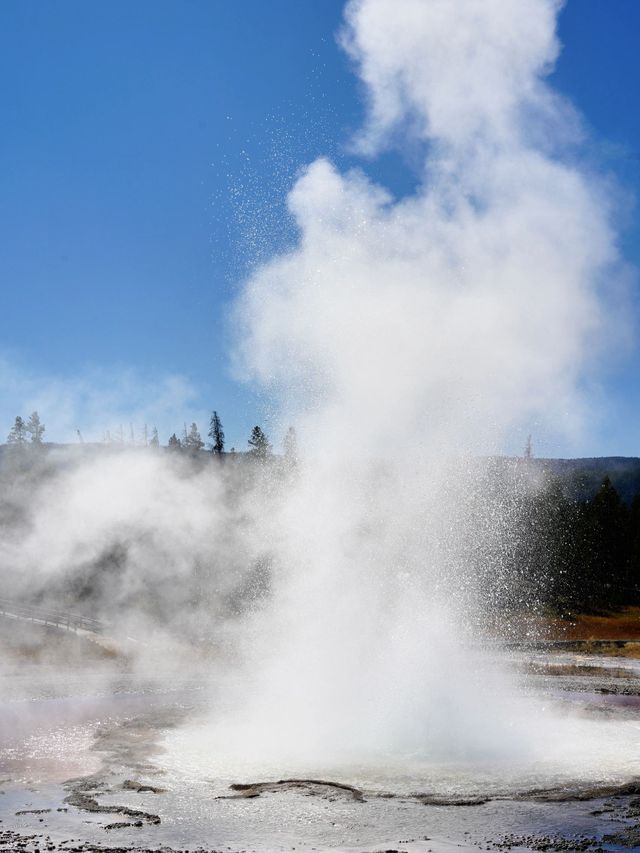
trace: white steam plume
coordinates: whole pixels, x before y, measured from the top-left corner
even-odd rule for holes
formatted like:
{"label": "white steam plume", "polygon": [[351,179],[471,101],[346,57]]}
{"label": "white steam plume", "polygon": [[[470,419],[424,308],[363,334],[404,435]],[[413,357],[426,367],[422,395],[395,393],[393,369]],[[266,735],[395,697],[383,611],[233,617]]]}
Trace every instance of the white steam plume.
{"label": "white steam plume", "polygon": [[[370,762],[398,764],[398,756],[458,760],[508,756],[510,768],[568,740],[565,728],[552,742],[479,646],[480,605],[519,569],[507,561],[513,532],[509,496],[502,499],[499,467],[482,461],[535,419],[550,432],[577,433],[586,407],[579,389],[610,325],[609,289],[620,276],[609,191],[564,149],[580,135],[578,118],[544,81],[559,50],[554,30],[558,4],[543,0],[359,0],[348,5],[342,39],[368,92],[369,118],[356,144],[369,156],[388,145],[406,144],[424,157],[418,189],[399,201],[358,171],[342,174],[324,158],[308,166],[291,191],[288,205],[300,231],[296,247],[259,268],[245,287],[237,309],[242,343],[237,357],[245,376],[275,396],[283,430],[295,422],[301,451],[297,467],[286,460],[173,456],[163,450],[85,446],[39,454],[35,448],[14,449],[1,459],[3,543],[0,552],[4,595],[104,619],[111,630],[167,643],[144,659],[165,661],[165,645],[177,645],[179,669],[201,645],[215,650],[216,703],[209,751],[203,750],[201,732],[191,741],[208,777],[227,760],[236,779],[243,761],[268,773]],[[91,376],[70,387],[15,374],[0,364],[0,385],[22,413],[38,407],[52,433],[72,434],[78,420],[104,430],[116,398],[127,408],[138,399],[137,382],[116,377],[114,394],[93,394]],[[170,378],[158,382],[141,403],[135,420],[168,425],[168,411],[191,403],[191,388]],[[57,424],[48,422],[54,395],[65,415]],[[190,738],[180,735],[177,749],[185,758]],[[6,426],[18,412],[11,401]]]}
{"label": "white steam plume", "polygon": [[250,374],[282,395],[287,406],[300,407],[321,397],[320,418],[328,417],[331,430],[317,429],[325,445],[335,451],[337,419],[345,424],[339,441],[387,445],[393,434],[400,447],[424,428],[450,434],[451,415],[466,421],[473,436],[479,431],[501,438],[509,427],[535,418],[553,429],[578,429],[582,411],[578,383],[607,317],[601,292],[616,279],[617,251],[611,225],[611,204],[602,184],[549,152],[573,117],[542,80],[558,50],[554,29],[558,4],[541,0],[519,4],[497,1],[460,3],[371,0],[349,4],[344,40],[359,66],[371,102],[371,120],[363,138],[369,148],[396,127],[426,144],[424,178],[415,195],[397,202],[357,171],[342,176],[324,159],[311,164],[289,195],[289,206],[302,235],[296,250],[267,264],[248,285],[241,307],[246,337],[244,360]]}
{"label": "white steam plume", "polygon": [[483,664],[458,646],[464,628],[473,624],[474,583],[466,566],[469,551],[505,536],[509,519],[474,520],[466,503],[476,468],[463,459],[500,448],[512,432],[535,419],[551,431],[579,431],[584,410],[579,384],[607,326],[606,285],[620,277],[611,206],[604,186],[559,151],[578,129],[575,115],[543,80],[559,51],[554,27],[559,4],[548,0],[402,0],[355,0],[347,6],[343,42],[357,66],[369,97],[369,120],[358,142],[368,154],[400,138],[424,150],[423,177],[414,195],[397,201],[357,170],[342,175],[325,159],[310,164],[291,191],[288,205],[301,233],[296,247],[261,267],[247,284],[238,311],[244,342],[239,356],[247,375],[280,398],[283,422],[295,417],[306,456],[297,484],[285,502],[273,544],[275,567],[273,606],[258,620],[253,655],[257,682],[237,732],[237,750],[303,761],[396,752],[466,756],[528,741],[512,727],[515,714]]}
{"label": "white steam plume", "polygon": [[373,153],[392,133],[411,124],[411,131],[418,137],[461,148],[475,149],[483,145],[516,149],[531,131],[527,116],[543,117],[556,123],[558,110],[566,111],[558,97],[541,81],[558,56],[559,46],[555,33],[555,18],[562,4],[559,0],[524,0],[516,4],[506,0],[464,0],[454,6],[446,0],[403,0],[400,9],[385,0],[354,0],[346,8],[347,25],[342,35],[342,44],[356,63],[369,98],[369,121],[361,137],[361,148]]}

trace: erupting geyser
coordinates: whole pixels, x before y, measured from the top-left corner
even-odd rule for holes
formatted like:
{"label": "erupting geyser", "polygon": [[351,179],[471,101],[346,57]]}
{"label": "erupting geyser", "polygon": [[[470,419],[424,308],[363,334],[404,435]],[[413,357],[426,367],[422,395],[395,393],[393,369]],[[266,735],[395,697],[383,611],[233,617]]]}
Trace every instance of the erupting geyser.
{"label": "erupting geyser", "polygon": [[399,144],[423,159],[414,194],[397,200],[357,170],[342,174],[323,158],[306,167],[287,199],[300,234],[296,247],[261,266],[246,284],[236,312],[241,333],[240,369],[279,400],[282,426],[295,422],[303,454],[295,477],[264,537],[272,568],[271,595],[241,627],[246,669],[241,683],[225,690],[227,710],[212,721],[206,761],[268,768],[386,765],[405,757],[434,762],[507,759],[514,766],[541,758],[541,745],[556,751],[543,710],[522,699],[481,649],[477,628],[487,596],[477,557],[511,536],[508,514],[496,501],[491,518],[474,509],[473,491],[486,473],[480,460],[497,451],[534,421],[546,435],[579,430],[583,403],[578,389],[610,316],[604,289],[621,279],[606,185],[578,164],[579,118],[545,80],[559,52],[554,26],[560,5],[556,0],[354,0],[347,5],[341,40],[365,86],[369,118],[354,144],[367,157]]}

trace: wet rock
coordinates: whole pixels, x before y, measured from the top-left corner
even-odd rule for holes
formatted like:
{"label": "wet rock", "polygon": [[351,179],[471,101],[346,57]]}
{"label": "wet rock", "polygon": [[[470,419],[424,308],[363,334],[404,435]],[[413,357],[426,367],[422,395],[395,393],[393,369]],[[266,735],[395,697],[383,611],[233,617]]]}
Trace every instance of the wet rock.
{"label": "wet rock", "polygon": [[122,784],[122,788],[125,790],[130,790],[139,793],[147,793],[147,792],[156,794],[165,793],[166,789],[148,784],[139,783],[132,780],[125,780]]}
{"label": "wet rock", "polygon": [[478,806],[483,805],[490,801],[488,798],[448,798],[422,794],[416,794],[411,797],[423,805],[446,806]]}
{"label": "wet rock", "polygon": [[305,789],[312,794],[318,794],[317,788],[323,788],[346,793],[355,801],[364,802],[363,792],[356,788],[346,784],[324,780],[310,779],[285,779],[274,782],[260,783],[233,783],[229,788],[237,793],[233,796],[221,797],[217,799],[254,798],[266,792],[276,792],[294,789]]}
{"label": "wet rock", "polygon": [[49,807],[44,809],[39,809],[21,810],[14,813],[17,815],[25,815],[29,814],[38,815],[48,813],[52,811]]}
{"label": "wet rock", "polygon": [[635,779],[630,782],[615,786],[610,785],[569,789],[534,789],[514,796],[513,800],[532,800],[544,802],[558,802],[585,801],[615,797],[636,796],[640,794],[640,779]]}
{"label": "wet rock", "polygon": [[65,798],[65,802],[77,808],[91,813],[110,814],[121,814],[127,817],[138,818],[142,821],[155,825],[161,823],[161,818],[157,815],[119,805],[112,805],[108,806],[100,805],[95,797],[88,793],[76,790]]}
{"label": "wet rock", "polygon": [[115,823],[106,824],[104,827],[105,830],[112,830],[116,829],[127,828],[135,825],[142,826],[142,822],[135,824],[128,822],[113,822]]}
{"label": "wet rock", "polygon": [[628,848],[640,848],[640,825],[636,825],[628,827],[616,833],[605,835],[602,839],[604,843],[616,845]]}

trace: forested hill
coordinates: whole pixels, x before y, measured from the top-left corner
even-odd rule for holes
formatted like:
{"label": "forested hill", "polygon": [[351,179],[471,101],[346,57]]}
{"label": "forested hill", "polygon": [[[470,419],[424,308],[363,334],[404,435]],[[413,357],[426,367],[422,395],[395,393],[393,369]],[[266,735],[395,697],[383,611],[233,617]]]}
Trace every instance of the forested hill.
{"label": "forested hill", "polygon": [[[528,464],[560,481],[566,496],[581,502],[590,500],[596,493],[607,476],[624,502],[630,504],[634,497],[640,494],[640,457],[629,457],[613,456],[609,457],[575,458],[569,459],[533,457],[527,460]],[[63,450],[72,454],[72,458],[91,456],[116,449],[118,445],[101,443],[73,444],[58,444],[46,442],[41,446],[48,450]],[[223,451],[221,457],[231,456],[239,461],[244,456],[249,460],[256,454],[249,451],[234,451],[230,454]],[[4,454],[11,451],[11,444],[0,444],[0,463]],[[500,461],[508,464],[515,461],[514,457],[493,457],[500,467]],[[211,452],[201,449],[196,451],[196,456],[209,457]],[[123,449],[128,448],[127,444],[121,444]],[[177,449],[170,447],[165,450],[171,451]]]}
{"label": "forested hill", "polygon": [[625,503],[630,503],[634,497],[640,493],[640,457],[595,457],[593,458],[561,459],[531,459],[532,463],[560,479],[563,483],[566,493],[580,501],[588,500],[593,497],[607,476]]}
{"label": "forested hill", "polygon": [[[17,442],[0,447],[0,572],[5,597],[29,594],[33,606],[55,599],[58,608],[110,621],[121,607],[128,609],[144,587],[144,612],[164,625],[176,609],[175,574],[180,570],[180,591],[186,605],[176,610],[191,617],[193,601],[198,601],[203,620],[209,620],[214,604],[225,619],[256,603],[269,590],[272,540],[269,519],[282,517],[281,499],[302,470],[292,441],[283,454],[273,452],[265,435],[253,432],[248,451],[215,453],[194,442],[175,440],[165,447],[119,443],[59,445],[49,443]],[[454,473],[465,478],[456,493],[456,516],[441,537],[437,519],[425,518],[425,540],[446,566],[463,567],[483,596],[488,611],[545,607],[561,612],[594,612],[608,608],[640,604],[640,458],[551,459],[501,456],[448,461]],[[49,552],[55,564],[36,591],[21,586],[40,566]],[[195,543],[185,541],[185,531],[199,530]],[[84,506],[90,507],[89,522],[77,515]],[[175,630],[187,630],[182,620]]]}

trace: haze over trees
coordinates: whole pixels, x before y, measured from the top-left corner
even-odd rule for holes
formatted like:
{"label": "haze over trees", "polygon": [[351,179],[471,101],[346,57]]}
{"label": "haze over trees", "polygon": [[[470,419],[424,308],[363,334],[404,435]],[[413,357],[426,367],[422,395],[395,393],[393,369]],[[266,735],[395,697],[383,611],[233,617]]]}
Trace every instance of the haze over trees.
{"label": "haze over trees", "polygon": [[[481,578],[492,606],[513,608],[516,601],[525,609],[529,601],[562,613],[597,610],[631,604],[640,604],[640,461],[610,459],[612,476],[597,477],[597,460],[534,460],[529,437],[521,459],[497,459],[485,465],[480,479],[470,478],[468,504],[460,511],[486,517],[489,531],[495,518],[508,518],[505,538],[489,536],[490,548],[478,540],[467,557],[474,574]],[[281,455],[274,454],[267,433],[257,424],[248,437],[248,452],[236,454],[234,447],[226,453],[223,425],[218,412],[214,410],[209,423],[207,452],[196,422],[185,426],[182,441],[175,432],[169,438],[166,450],[189,463],[195,473],[213,457],[230,460],[229,475],[251,483],[251,460],[268,464],[269,477],[287,477],[293,472],[298,456],[296,430],[291,426],[284,437]],[[7,437],[7,449],[57,447],[44,444],[45,426],[36,410],[27,419],[17,416]],[[29,475],[35,489],[44,469],[38,468],[48,455],[20,452],[1,457],[5,477]],[[150,439],[145,427],[142,440],[148,447],[161,449],[157,427],[153,427]],[[117,441],[107,442],[105,448],[127,447],[122,434]],[[85,445],[85,452],[92,453],[99,445]]]}
{"label": "haze over trees", "polygon": [[11,445],[21,445],[26,443],[27,439],[26,426],[22,416],[16,416],[14,424],[7,438],[7,443]]}
{"label": "haze over trees", "polygon": [[23,445],[29,443],[40,446],[43,442],[43,436],[45,431],[45,427],[41,420],[37,411],[33,411],[26,423],[20,415],[16,417],[12,428],[7,437],[7,443],[11,445]]}
{"label": "haze over trees", "polygon": [[283,444],[284,456],[287,462],[291,465],[296,465],[298,453],[297,442],[297,438],[295,430],[293,426],[290,426],[285,436]]}
{"label": "haze over trees", "polygon": [[188,451],[193,454],[197,454],[204,446],[204,442],[201,437],[196,423],[192,423],[187,433],[185,426],[185,433],[182,445]]}
{"label": "haze over trees", "polygon": [[[31,606],[80,614],[112,623],[130,619],[138,625],[154,624],[180,641],[193,635],[199,642],[206,631],[228,618],[236,619],[247,608],[254,608],[269,592],[272,561],[268,536],[258,518],[276,518],[278,504],[289,485],[289,471],[282,454],[273,454],[265,430],[256,426],[248,438],[255,442],[245,453],[225,452],[222,421],[216,410],[210,424],[212,445],[207,452],[196,422],[186,425],[181,438],[174,432],[162,449],[157,429],[119,430],[99,443],[43,444],[44,425],[35,414],[27,422],[19,415],[10,432],[11,444],[0,448],[0,565],[4,580],[3,595]],[[40,441],[44,452],[14,451],[14,445],[29,448]],[[60,552],[50,545],[54,540],[60,544]],[[47,512],[33,512],[36,505]]]}
{"label": "haze over trees", "polygon": [[593,613],[628,605],[640,605],[640,493],[628,504],[623,501],[609,479],[605,477],[597,492],[585,500],[577,499],[571,490],[571,482],[561,477],[547,475],[541,487],[533,489],[515,484],[508,490],[499,489],[500,495],[492,495],[490,486],[479,496],[485,510],[496,499],[501,511],[508,520],[505,538],[488,551],[479,546],[471,561],[475,571],[484,578],[487,595],[499,608],[525,611],[533,606],[562,614],[581,612]]}
{"label": "haze over trees", "polygon": [[267,436],[263,431],[260,426],[256,425],[252,431],[248,443],[251,449],[251,454],[257,458],[264,459],[271,453],[271,446]]}

